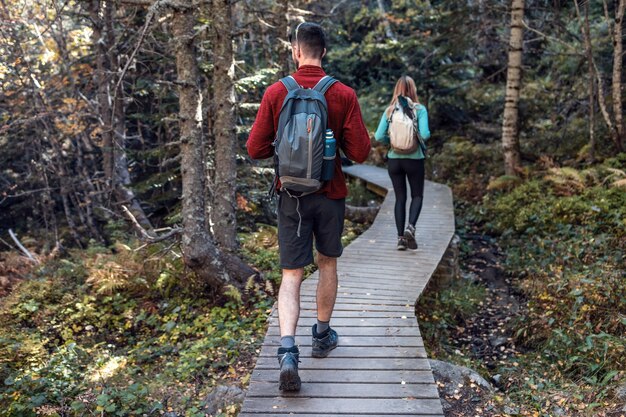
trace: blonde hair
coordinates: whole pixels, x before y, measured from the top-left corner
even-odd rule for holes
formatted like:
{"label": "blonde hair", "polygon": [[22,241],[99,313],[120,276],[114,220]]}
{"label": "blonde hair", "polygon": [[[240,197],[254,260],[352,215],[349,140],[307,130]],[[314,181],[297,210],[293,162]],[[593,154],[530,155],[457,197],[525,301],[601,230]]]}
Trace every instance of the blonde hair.
{"label": "blonde hair", "polygon": [[389,106],[387,110],[388,115],[390,115],[392,110],[394,109],[398,102],[398,96],[403,96],[408,98],[414,103],[419,104],[419,100],[417,94],[415,81],[411,77],[407,75],[403,75],[397,82],[395,86],[392,99]]}

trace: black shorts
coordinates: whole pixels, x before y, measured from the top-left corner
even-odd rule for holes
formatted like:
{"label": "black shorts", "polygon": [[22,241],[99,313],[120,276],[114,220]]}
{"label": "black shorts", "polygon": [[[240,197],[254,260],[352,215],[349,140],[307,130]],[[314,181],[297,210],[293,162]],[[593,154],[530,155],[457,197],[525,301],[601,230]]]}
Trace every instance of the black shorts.
{"label": "black shorts", "polygon": [[[282,191],[279,196],[278,209],[278,230],[280,265],[282,269],[298,269],[313,263],[313,256],[312,245],[314,236],[317,252],[329,257],[340,257],[343,251],[341,237],[343,232],[345,209],[345,199],[330,199],[322,194],[311,194],[297,199],[289,196]],[[300,236],[298,236],[298,228],[300,228]]]}

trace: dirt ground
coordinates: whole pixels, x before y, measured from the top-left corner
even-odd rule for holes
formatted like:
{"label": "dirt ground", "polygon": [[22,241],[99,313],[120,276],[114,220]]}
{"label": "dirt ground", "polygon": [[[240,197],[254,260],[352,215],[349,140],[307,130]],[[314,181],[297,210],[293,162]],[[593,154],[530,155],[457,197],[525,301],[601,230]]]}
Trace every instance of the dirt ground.
{"label": "dirt ground", "polygon": [[[487,296],[474,315],[467,319],[464,325],[456,328],[449,341],[453,349],[470,354],[473,360],[479,361],[489,370],[493,370],[487,378],[494,388],[492,393],[473,383],[458,384],[451,394],[450,381],[436,380],[446,417],[475,416],[495,417],[522,416],[549,416],[545,414],[530,414],[522,412],[513,407],[497,406],[493,399],[495,395],[505,396],[505,387],[496,372],[496,368],[522,353],[521,347],[516,346],[508,325],[510,321],[524,316],[525,301],[504,271],[501,265],[503,254],[498,247],[496,242],[485,236],[477,234],[463,236],[467,243],[471,245],[471,255],[461,260],[461,269],[464,279],[471,279],[478,285],[484,286],[487,291]],[[620,407],[598,411],[597,417],[626,417],[626,413]],[[553,415],[557,417],[571,417],[585,414],[563,412]]]}

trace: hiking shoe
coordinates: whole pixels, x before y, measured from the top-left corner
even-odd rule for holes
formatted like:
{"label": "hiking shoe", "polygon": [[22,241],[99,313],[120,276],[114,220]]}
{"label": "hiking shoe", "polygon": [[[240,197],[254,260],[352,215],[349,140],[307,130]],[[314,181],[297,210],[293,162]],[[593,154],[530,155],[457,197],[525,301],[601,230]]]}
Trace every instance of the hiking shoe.
{"label": "hiking shoe", "polygon": [[412,250],[417,250],[418,247],[417,243],[415,239],[415,227],[409,224],[405,230],[404,235],[405,240],[406,238],[407,247]]}
{"label": "hiking shoe", "polygon": [[407,241],[405,237],[398,237],[397,250],[402,251],[406,250],[407,248]]}
{"label": "hiking shoe", "polygon": [[338,335],[336,331],[331,328],[321,334],[317,334],[317,324],[314,324],[312,328],[312,357],[318,358],[322,358],[327,357],[331,350],[337,347],[338,343]]}
{"label": "hiking shoe", "polygon": [[284,348],[282,347],[278,349],[278,359],[280,366],[279,386],[279,390],[284,391],[299,391],[301,387],[301,380],[298,374],[299,350],[297,346],[290,348]]}

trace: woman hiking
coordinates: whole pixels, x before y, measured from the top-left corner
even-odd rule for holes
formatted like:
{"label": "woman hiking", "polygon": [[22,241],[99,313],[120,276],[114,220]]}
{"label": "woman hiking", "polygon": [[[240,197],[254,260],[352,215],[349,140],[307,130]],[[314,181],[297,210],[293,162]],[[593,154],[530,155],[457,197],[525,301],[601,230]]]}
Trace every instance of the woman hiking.
{"label": "woman hiking", "polygon": [[[424,163],[426,149],[424,143],[430,136],[427,109],[418,101],[415,82],[411,77],[404,75],[396,83],[390,104],[383,113],[375,135],[376,140],[391,146],[387,156],[388,171],[392,182],[396,198],[394,213],[398,236],[397,250],[404,250],[409,249],[416,250],[418,246],[415,237],[415,227],[422,208],[425,170]],[[410,185],[411,195],[408,224],[406,223],[407,177]]]}

